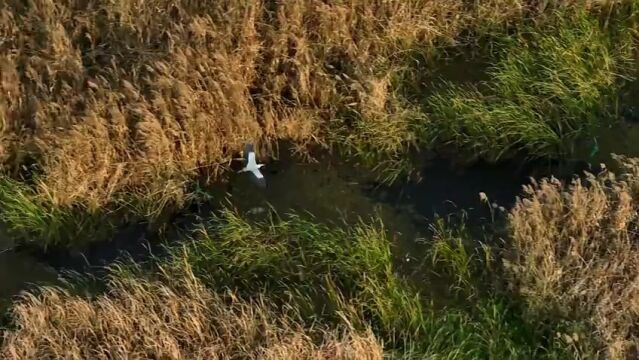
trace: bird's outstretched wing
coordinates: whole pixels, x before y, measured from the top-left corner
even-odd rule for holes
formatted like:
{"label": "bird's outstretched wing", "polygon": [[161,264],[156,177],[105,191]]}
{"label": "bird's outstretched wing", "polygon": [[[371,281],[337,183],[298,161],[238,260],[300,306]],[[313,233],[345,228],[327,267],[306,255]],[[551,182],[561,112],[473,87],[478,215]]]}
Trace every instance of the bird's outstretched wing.
{"label": "bird's outstretched wing", "polygon": [[255,152],[254,152],[249,153],[249,154],[246,166],[250,168],[257,168],[257,164],[256,159]]}
{"label": "bird's outstretched wing", "polygon": [[247,164],[248,164],[249,160],[249,155],[250,153],[254,153],[253,144],[248,143],[246,144],[245,144],[243,156]]}
{"label": "bird's outstretched wing", "polygon": [[251,171],[253,180],[258,186],[262,188],[266,188],[266,183],[265,179],[263,175],[260,171],[259,169],[256,169]]}

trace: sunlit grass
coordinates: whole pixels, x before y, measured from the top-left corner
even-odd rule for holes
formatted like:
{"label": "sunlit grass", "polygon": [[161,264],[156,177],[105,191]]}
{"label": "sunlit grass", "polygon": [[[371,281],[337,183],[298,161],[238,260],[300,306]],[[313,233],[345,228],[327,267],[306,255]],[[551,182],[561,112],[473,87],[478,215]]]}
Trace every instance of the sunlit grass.
{"label": "sunlit grass", "polygon": [[[105,2],[98,0],[34,1],[27,6],[16,0],[1,3],[0,33],[4,39],[1,57],[3,75],[0,102],[2,164],[20,167],[26,152],[39,164],[46,189],[62,205],[81,203],[94,207],[112,202],[126,192],[140,192],[143,199],[162,193],[162,203],[177,202],[186,195],[177,186],[164,193],[165,183],[186,183],[201,175],[215,180],[225,173],[224,163],[235,157],[247,140],[270,145],[280,140],[289,140],[300,154],[317,145],[357,153],[366,164],[391,164],[377,168],[384,179],[390,182],[411,171],[404,154],[416,144],[416,129],[428,122],[417,104],[411,104],[397,94],[403,85],[394,80],[405,68],[410,53],[440,54],[466,40],[466,34],[492,33],[495,39],[532,21],[545,19],[553,7],[546,3],[522,5],[522,1],[394,0],[373,4],[362,0],[323,2],[296,0],[283,2],[255,1],[244,3],[226,0],[206,6],[193,2],[176,3],[170,0]],[[617,14],[620,5],[612,1],[609,9],[590,1],[587,8],[595,13]],[[556,1],[557,7],[573,10],[584,6],[573,1]]]}
{"label": "sunlit grass", "polygon": [[[611,119],[608,107],[617,94],[637,31],[638,4],[601,3],[597,16],[576,11],[571,1],[549,4],[566,10],[552,17],[542,7],[509,0],[477,1],[388,1],[375,4],[365,1],[320,2],[303,0],[239,3],[224,0],[210,6],[161,0],[117,2],[33,0],[27,7],[17,1],[0,4],[0,34],[6,38],[1,55],[0,109],[2,160],[9,162],[31,151],[43,172],[37,187],[6,178],[0,179],[0,219],[20,241],[67,246],[99,238],[113,227],[103,213],[113,208],[156,222],[168,208],[179,207],[203,194],[185,194],[188,183],[199,176],[218,178],[225,170],[222,165],[249,139],[266,143],[291,139],[298,150],[312,144],[336,147],[377,171],[385,182],[393,182],[415,169],[407,154],[425,144],[436,150],[446,146],[495,161],[520,152],[532,157],[552,157],[570,152],[573,142]],[[1,351],[5,358],[107,358],[121,356],[192,358],[382,358],[448,359],[589,358],[602,347],[621,358],[636,342],[633,293],[636,270],[634,182],[591,181],[587,187],[577,183],[565,194],[554,181],[533,185],[511,213],[507,279],[512,292],[486,288],[477,275],[486,266],[502,269],[486,243],[478,254],[464,229],[437,221],[430,249],[430,270],[453,280],[451,284],[466,301],[466,307],[435,308],[399,270],[384,224],[363,222],[347,229],[317,224],[294,215],[253,224],[229,209],[202,225],[186,242],[169,248],[170,256],[149,267],[137,264],[112,268],[107,293],[82,297],[51,289],[18,301]],[[429,56],[468,32],[490,32],[499,60],[491,69],[487,85],[462,87],[447,83],[428,100],[428,115],[416,96],[406,99],[400,88],[420,89],[424,84],[413,83],[404,56],[421,48]]]}
{"label": "sunlit grass", "polygon": [[527,312],[548,319],[564,318],[581,321],[589,325],[601,344],[601,348],[610,358],[623,359],[636,351],[639,334],[635,325],[638,320],[637,304],[634,300],[638,295],[636,274],[639,267],[639,249],[637,241],[637,197],[639,186],[639,162],[635,159],[620,158],[623,171],[616,177],[607,172],[599,176],[590,175],[584,180],[576,179],[566,187],[555,179],[544,179],[525,188],[525,196],[517,202],[509,217],[510,240],[506,265],[506,276],[526,306]]}
{"label": "sunlit grass", "polygon": [[[206,223],[194,235],[194,240],[174,249],[172,260],[162,268],[172,273],[187,264],[196,276],[213,289],[234,291],[239,297],[250,298],[261,292],[278,305],[297,309],[305,320],[336,326],[353,326],[357,329],[371,328],[384,342],[386,350],[457,359],[489,353],[524,358],[535,355],[543,357],[570,351],[559,342],[547,349],[540,346],[546,336],[554,335],[552,326],[520,318],[516,309],[496,298],[481,298],[470,289],[478,285],[476,276],[484,265],[479,257],[468,253],[461,239],[466,236],[465,230],[452,228],[442,222],[437,225],[433,253],[436,269],[442,269],[457,280],[456,286],[463,290],[460,294],[476,304],[467,309],[449,309],[437,310],[405,279],[398,273],[391,250],[391,243],[381,223],[362,223],[348,229],[319,225],[294,215],[283,218],[273,217],[269,221],[254,223],[241,218],[234,211],[226,210],[219,216]],[[489,336],[494,331],[501,332],[498,341]]]}
{"label": "sunlit grass", "polygon": [[[191,241],[171,246],[169,258],[156,259],[155,265],[126,262],[110,268],[106,291],[84,299],[81,293],[47,289],[26,296],[15,304],[12,315],[13,327],[6,332],[2,351],[8,358],[19,359],[37,354],[41,357],[72,353],[96,356],[114,355],[123,349],[132,353],[165,354],[169,342],[173,353],[189,354],[193,359],[207,353],[209,343],[230,356],[267,351],[279,341],[294,338],[299,340],[297,350],[285,346],[279,350],[298,351],[320,357],[329,342],[340,340],[342,334],[353,340],[359,339],[389,358],[416,359],[466,359],[470,358],[555,359],[570,358],[573,351],[557,333],[566,334],[562,327],[522,317],[519,309],[500,297],[474,298],[471,307],[436,309],[399,275],[393,263],[389,241],[380,222],[362,223],[348,230],[311,223],[296,216],[259,223],[250,223],[228,210],[204,224]],[[466,272],[462,267],[449,270]],[[191,340],[175,343],[178,338]],[[106,353],[99,349],[113,349]],[[158,345],[159,338],[166,343]]]}
{"label": "sunlit grass", "polygon": [[180,277],[163,277],[153,280],[130,276],[116,269],[107,285],[107,293],[89,298],[82,297],[61,289],[44,288],[34,293],[24,295],[13,308],[12,315],[15,326],[9,331],[3,331],[3,341],[0,353],[3,359],[77,358],[82,359],[143,358],[191,359],[352,359],[382,359],[382,345],[370,331],[359,332],[348,328],[329,329],[319,325],[305,329],[293,309],[280,311],[257,293],[253,301],[244,301],[227,292],[216,293],[204,287],[200,281],[187,273]]}
{"label": "sunlit grass", "polygon": [[556,14],[554,21],[519,34],[517,39],[500,52],[501,59],[488,71],[491,78],[480,88],[449,85],[428,99],[432,117],[430,131],[423,134],[432,145],[449,144],[465,151],[475,157],[497,160],[520,153],[533,157],[553,157],[571,152],[575,140],[612,121],[611,110],[630,63],[633,45],[632,35],[624,33],[613,36],[611,30],[602,27],[597,18],[583,11],[577,11],[570,14],[563,12]]}
{"label": "sunlit grass", "polygon": [[[405,125],[410,122],[406,107],[396,102],[385,87],[386,77],[380,67],[394,68],[391,58],[416,45],[435,50],[435,43],[453,42],[460,32],[486,19],[472,16],[474,8],[489,9],[494,21],[501,24],[521,16],[507,0],[469,6],[460,0],[385,1],[374,5],[362,0],[317,3],[310,0],[241,2],[225,0],[205,5],[195,2],[175,2],[170,0],[105,2],[101,0],[34,1],[27,6],[18,1],[1,2],[0,36],[4,39],[0,61],[3,71],[0,104],[2,129],[0,161],[19,166],[23,153],[31,153],[43,172],[41,181],[61,204],[85,203],[91,206],[102,205],[130,191],[156,195],[168,182],[182,183],[201,175],[217,180],[224,172],[223,164],[235,157],[247,141],[272,144],[279,140],[290,140],[301,153],[310,145],[339,146],[346,135],[360,152],[376,152],[393,159],[412,139]],[[332,123],[349,106],[361,114],[363,122],[336,137]],[[164,193],[163,203],[185,195],[177,191]]]}
{"label": "sunlit grass", "polygon": [[21,182],[12,180],[2,175],[0,179],[0,221],[6,226],[8,233],[18,241],[44,247],[53,246],[69,247],[78,246],[94,241],[104,240],[113,228],[108,218],[101,214],[77,207],[56,206],[37,194],[32,188]]}

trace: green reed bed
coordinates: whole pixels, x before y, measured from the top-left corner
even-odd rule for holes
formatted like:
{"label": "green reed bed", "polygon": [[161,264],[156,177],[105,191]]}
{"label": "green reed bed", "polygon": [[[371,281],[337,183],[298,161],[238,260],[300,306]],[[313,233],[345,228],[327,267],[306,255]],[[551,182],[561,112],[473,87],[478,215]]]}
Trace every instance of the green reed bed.
{"label": "green reed bed", "polygon": [[[125,262],[110,267],[105,291],[87,296],[73,289],[57,292],[44,289],[16,302],[11,325],[5,334],[10,341],[11,350],[36,351],[40,354],[59,354],[61,349],[54,344],[67,344],[80,330],[92,334],[91,347],[76,343],[78,351],[107,348],[134,335],[102,336],[110,325],[98,316],[102,312],[108,312],[113,321],[133,321],[146,328],[159,320],[160,313],[170,317],[175,330],[163,329],[164,339],[189,333],[209,334],[219,331],[205,327],[215,318],[203,317],[202,311],[216,313],[217,309],[202,307],[212,296],[218,299],[209,306],[243,303],[267,304],[281,323],[322,343],[328,334],[350,333],[363,334],[370,331],[382,347],[387,358],[408,359],[531,359],[570,359],[590,352],[588,338],[576,322],[543,322],[523,311],[512,297],[491,288],[477,291],[477,287],[484,286],[478,279],[485,267],[476,252],[467,246],[466,232],[449,228],[449,224],[441,222],[436,226],[440,231],[433,239],[437,267],[420,270],[455,273],[463,281],[450,285],[470,289],[456,294],[470,297],[465,306],[436,308],[406,279],[401,276],[393,260],[390,239],[380,221],[363,222],[349,229],[319,225],[295,215],[255,223],[247,221],[229,209],[202,224],[188,241],[168,247],[169,254],[148,264]],[[44,339],[23,326],[42,321],[42,316],[52,316],[61,321],[67,318],[78,323],[77,327],[44,321],[53,331]],[[201,322],[190,323],[190,317],[176,317],[180,307],[197,314]],[[250,332],[236,334],[259,340],[259,323]],[[178,351],[194,351],[190,347],[177,344]],[[147,296],[153,302],[147,306],[140,300]],[[144,334],[144,341],[153,341],[152,333]],[[27,343],[21,343],[21,336],[34,338]],[[163,297],[171,304],[161,307]],[[572,337],[581,339],[575,344]],[[119,284],[127,284],[125,291]],[[129,327],[117,325],[120,330]]]}
{"label": "green reed bed", "polygon": [[497,54],[499,60],[488,71],[491,79],[478,86],[445,85],[427,100],[431,115],[430,127],[423,135],[431,145],[447,144],[479,157],[495,160],[521,153],[534,157],[553,157],[568,153],[577,139],[589,136],[595,128],[614,122],[614,105],[624,80],[630,72],[632,51],[634,47],[631,29],[632,23],[627,17],[605,25],[595,16],[578,10],[575,14],[557,13],[553,20],[541,26],[531,26],[503,42]]}
{"label": "green reed bed", "polygon": [[[588,9],[559,6],[554,10],[549,8],[543,15],[522,18],[511,24],[473,28],[454,45],[442,43],[435,47],[416,43],[379,63],[372,64],[376,76],[366,82],[352,81],[351,95],[353,102],[341,107],[329,131],[333,140],[345,153],[377,171],[381,180],[391,183],[413,171],[416,163],[409,154],[415,149],[446,150],[463,157],[480,158],[494,161],[518,155],[534,158],[554,158],[570,154],[581,140],[590,140],[598,127],[610,125],[617,119],[617,103],[625,82],[632,79],[636,68],[634,60],[638,22],[636,5],[629,2],[608,8],[594,7]],[[433,63],[447,61],[446,54],[481,55],[483,65],[477,64],[476,72],[487,76],[469,75],[468,84],[450,81],[447,74],[438,74]],[[433,79],[440,75],[444,77],[443,83]],[[475,77],[488,79],[477,83]],[[486,70],[483,63],[491,64]]]}
{"label": "green reed bed", "polygon": [[371,327],[376,335],[383,340],[389,355],[455,359],[482,358],[487,355],[491,358],[564,358],[571,351],[561,339],[553,339],[560,328],[552,324],[546,324],[522,317],[516,305],[498,293],[483,290],[481,297],[472,287],[481,286],[478,279],[485,266],[475,251],[467,248],[466,239],[460,239],[466,232],[448,229],[443,222],[438,225],[439,232],[434,239],[438,270],[453,272],[460,282],[452,285],[469,289],[458,294],[472,298],[469,307],[437,310],[416,290],[415,286],[399,274],[392,255],[391,242],[381,222],[362,223],[349,229],[319,225],[295,215],[280,218],[273,216],[269,221],[254,223],[247,221],[230,209],[202,225],[195,233],[193,240],[172,249],[170,261],[161,261],[161,271],[180,278],[185,266],[214,291],[230,291],[248,300],[256,296],[265,296],[283,309],[293,309],[302,316],[307,326],[345,326],[363,329]]}
{"label": "green reed bed", "polygon": [[112,232],[114,225],[106,215],[98,212],[93,212],[81,206],[73,207],[58,206],[49,201],[25,183],[2,176],[0,180],[0,222],[6,227],[7,233],[19,242],[31,244],[45,248],[52,246],[71,247],[84,245],[88,242],[104,240]]}
{"label": "green reed bed", "polygon": [[407,332],[416,332],[420,322],[412,317],[421,313],[421,306],[416,294],[408,284],[394,274],[390,245],[381,226],[361,225],[349,231],[321,226],[295,216],[287,220],[272,219],[269,223],[252,224],[228,209],[219,217],[202,226],[196,233],[193,241],[177,252],[173,261],[178,266],[183,260],[192,266],[194,273],[211,286],[220,289],[227,288],[249,296],[259,290],[267,291],[271,296],[284,302],[293,301],[307,309],[309,317],[326,317],[336,321],[339,312],[372,313],[380,327],[390,332],[396,329]]}

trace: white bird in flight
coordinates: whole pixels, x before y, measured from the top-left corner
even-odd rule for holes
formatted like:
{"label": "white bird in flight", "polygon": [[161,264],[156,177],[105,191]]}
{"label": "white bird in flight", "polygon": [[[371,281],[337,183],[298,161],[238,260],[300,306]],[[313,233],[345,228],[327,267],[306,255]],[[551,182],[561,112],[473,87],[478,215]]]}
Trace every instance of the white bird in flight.
{"label": "white bird in flight", "polygon": [[246,144],[244,151],[244,159],[246,163],[245,167],[238,172],[251,172],[254,180],[259,187],[265,188],[266,186],[265,178],[259,169],[266,164],[258,164],[256,161],[256,155],[253,149],[253,144]]}

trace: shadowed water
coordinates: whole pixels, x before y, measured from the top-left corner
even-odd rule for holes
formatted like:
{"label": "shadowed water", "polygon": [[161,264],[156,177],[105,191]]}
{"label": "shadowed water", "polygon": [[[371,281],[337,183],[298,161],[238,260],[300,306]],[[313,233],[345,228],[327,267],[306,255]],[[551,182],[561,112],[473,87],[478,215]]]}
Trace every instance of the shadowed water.
{"label": "shadowed water", "polygon": [[45,262],[42,262],[26,254],[15,251],[13,242],[1,228],[0,231],[0,310],[4,309],[8,304],[12,297],[16,295],[22,290],[41,282],[52,284],[56,282],[57,278],[57,273],[55,269]]}

